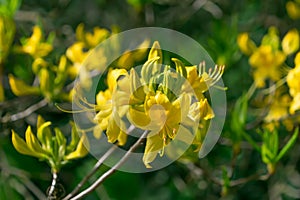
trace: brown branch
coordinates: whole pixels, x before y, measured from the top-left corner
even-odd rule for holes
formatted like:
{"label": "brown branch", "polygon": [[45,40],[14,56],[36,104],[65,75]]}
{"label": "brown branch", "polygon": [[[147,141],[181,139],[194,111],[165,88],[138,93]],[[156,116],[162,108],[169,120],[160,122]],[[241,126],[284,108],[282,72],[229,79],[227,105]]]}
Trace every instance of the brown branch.
{"label": "brown branch", "polygon": [[6,123],[16,121],[24,118],[30,115],[37,110],[47,105],[48,103],[46,99],[43,99],[37,103],[32,105],[23,111],[17,113],[12,115],[9,114],[5,116],[1,119],[0,120],[1,123]]}
{"label": "brown branch", "polygon": [[89,187],[80,193],[76,196],[70,199],[72,200],[76,200],[80,199],[96,189],[98,186],[102,184],[104,180],[114,173],[129,157],[132,152],[141,144],[141,142],[148,133],[148,131],[144,131],[144,132],[140,138],[136,141],[126,153],[114,166],[100,177]]}

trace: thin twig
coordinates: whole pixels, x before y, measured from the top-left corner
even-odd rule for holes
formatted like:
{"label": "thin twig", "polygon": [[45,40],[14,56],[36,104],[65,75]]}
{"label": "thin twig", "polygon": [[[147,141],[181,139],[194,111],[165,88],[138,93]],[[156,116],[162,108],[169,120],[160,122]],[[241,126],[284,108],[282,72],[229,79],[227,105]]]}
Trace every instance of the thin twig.
{"label": "thin twig", "polygon": [[76,187],[74,190],[65,197],[64,196],[63,200],[67,200],[74,196],[76,194],[77,194],[80,189],[90,178],[93,174],[95,174],[100,167],[107,158],[117,149],[117,145],[113,145],[98,161],[94,166],[92,170],[92,171],[88,172],[90,173],[86,175]]}
{"label": "thin twig", "polygon": [[[92,171],[88,172],[90,173],[86,175],[76,187],[74,190],[65,197],[62,199],[65,200],[70,199],[72,197],[76,194],[77,194],[80,189],[91,177],[93,175],[96,173],[106,159],[117,149],[117,145],[113,145],[98,161],[94,166],[92,170]],[[126,133],[129,134],[135,129],[135,126],[133,125],[129,125],[131,126],[127,129]]]}
{"label": "thin twig", "polygon": [[252,174],[254,175],[251,175],[247,177],[234,180],[231,180],[230,182],[230,186],[232,187],[243,184],[250,182],[250,181],[259,180],[265,181],[266,180],[272,175],[268,174],[264,174],[262,175],[256,174]]}
{"label": "thin twig", "polygon": [[52,182],[48,192],[48,199],[49,199],[53,196],[57,182],[58,177],[57,173],[53,172],[52,175]]}
{"label": "thin twig", "polygon": [[16,121],[24,118],[28,116],[37,110],[47,105],[48,102],[45,98],[37,103],[29,107],[23,111],[12,115],[7,115],[5,116],[1,119],[0,120],[1,123],[6,123]]}
{"label": "thin twig", "polygon": [[147,129],[142,135],[131,147],[121,159],[109,170],[100,177],[89,187],[80,193],[76,196],[71,199],[72,200],[77,200],[85,196],[94,190],[107,178],[111,175],[128,159],[130,154],[139,146],[141,142],[148,133]]}

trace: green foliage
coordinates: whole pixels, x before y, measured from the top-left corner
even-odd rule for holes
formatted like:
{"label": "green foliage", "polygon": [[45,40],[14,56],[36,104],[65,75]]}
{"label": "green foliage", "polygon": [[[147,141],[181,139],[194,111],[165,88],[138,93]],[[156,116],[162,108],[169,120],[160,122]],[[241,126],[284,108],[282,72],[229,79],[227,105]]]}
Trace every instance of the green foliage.
{"label": "green foliage", "polygon": [[[202,119],[192,144],[178,161],[159,171],[142,174],[133,174],[117,172],[109,178],[96,190],[89,195],[86,199],[217,199],[299,199],[299,158],[300,90],[299,85],[300,75],[299,30],[300,0],[278,1],[243,0],[207,1],[136,0],[118,1],[92,0],[88,1],[70,1],[0,0],[0,199],[45,199],[48,191],[59,185],[65,190],[65,195],[72,191],[91,171],[97,161],[91,156],[87,156],[86,134],[93,135],[98,138],[103,135],[110,137],[109,141],[121,145],[126,144],[126,135],[112,123],[102,132],[109,117],[100,119],[94,130],[84,130],[84,127],[76,127],[68,113],[71,108],[70,102],[75,91],[70,89],[78,73],[78,68],[97,44],[117,32],[130,29],[134,27],[155,26],[173,29],[190,36],[204,46],[217,64],[225,64],[226,68],[220,69],[225,83],[228,103],[226,120],[221,137],[211,153],[205,158],[199,159],[196,152],[200,150],[215,111],[209,108],[209,98],[191,106],[188,110],[195,109],[194,118],[205,115],[207,120]],[[167,98],[172,104],[176,98],[171,88],[179,90],[179,86],[194,73],[201,71],[201,66],[186,68],[187,62],[182,58],[175,58],[171,52],[161,51],[158,43],[154,43],[153,48],[134,52],[128,52],[112,63],[113,68],[124,67],[121,71],[116,70],[115,80],[107,81],[109,73],[101,77],[98,90],[104,94],[97,97],[99,102],[103,101],[110,102],[109,94],[104,89],[110,90],[113,85],[133,91],[131,102],[137,105],[144,105],[145,99],[151,96],[140,87],[143,82],[150,83],[149,91],[153,93],[158,91],[166,96],[158,95],[153,98],[161,102]],[[74,101],[96,109],[101,117],[110,111],[97,104],[92,106],[84,96],[77,95]],[[109,167],[101,166],[82,188],[92,185],[96,179],[106,173]],[[128,112],[135,112],[137,124],[143,124],[144,106],[136,106]],[[160,141],[163,147],[175,136],[162,132],[165,137],[163,143],[158,136],[151,142]],[[135,64],[145,64],[141,71],[129,70]],[[78,78],[88,86],[92,83],[84,75]],[[162,58],[169,61],[170,67],[161,68]],[[198,91],[206,91],[207,85],[198,85]],[[174,156],[173,150],[165,152],[164,156]],[[127,88],[123,87],[128,74],[129,83]],[[155,148],[150,143],[147,148],[148,153],[154,153],[148,149]],[[187,98],[181,97],[180,102],[188,102]],[[145,141],[139,151],[145,151]],[[56,180],[51,176],[59,172]],[[88,68],[83,74],[93,70]],[[147,164],[153,160],[148,158]],[[194,78],[199,81],[201,76]]]}

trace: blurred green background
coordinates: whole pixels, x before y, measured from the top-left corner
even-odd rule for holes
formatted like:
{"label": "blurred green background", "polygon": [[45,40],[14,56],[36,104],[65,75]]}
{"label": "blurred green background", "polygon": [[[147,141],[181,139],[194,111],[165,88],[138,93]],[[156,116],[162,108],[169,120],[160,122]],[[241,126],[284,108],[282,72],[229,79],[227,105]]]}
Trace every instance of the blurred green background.
{"label": "blurred green background", "polygon": [[[226,70],[223,76],[224,85],[229,88],[227,92],[228,110],[229,116],[236,100],[249,88],[253,81],[248,60],[239,50],[237,43],[237,35],[242,32],[249,32],[254,41],[258,42],[267,31],[270,26],[277,26],[281,38],[290,28],[300,28],[300,21],[291,19],[288,15],[286,9],[286,0],[242,0],[238,1],[232,0],[106,0],[59,0],[47,1],[23,0],[19,9],[14,16],[16,24],[15,42],[19,44],[19,39],[25,36],[30,36],[34,24],[40,24],[47,36],[51,32],[55,32],[56,36],[54,42],[54,54],[61,55],[75,40],[75,29],[79,23],[84,23],[86,30],[92,30],[94,26],[98,26],[109,29],[117,27],[122,31],[138,27],[153,26],[169,28],[185,34],[196,40],[206,49],[217,64],[226,64]],[[233,155],[232,146],[226,137],[229,133],[230,118],[228,117],[221,140],[207,157],[193,163],[185,163],[177,162],[159,171],[142,174],[132,174],[121,172],[117,172],[105,181],[103,185],[85,199],[120,200],[148,200],[157,199],[161,200],[230,199],[256,200],[261,199],[300,199],[300,148],[299,141],[278,166],[276,173],[267,180],[257,180],[254,175],[259,171],[264,171],[265,167],[260,158],[260,154],[250,148],[244,147],[233,163]],[[24,125],[33,123],[30,118],[12,123],[0,124],[0,200],[13,199],[35,199],[34,192],[45,192],[51,183],[51,173],[47,165],[33,158],[19,154],[12,146],[10,136],[10,129],[24,130]],[[91,155],[81,160],[72,163],[66,166],[60,176],[60,182],[66,191],[70,191],[92,167],[96,160]],[[232,177],[235,179],[254,176],[244,183],[228,188],[220,186],[215,179],[225,181],[226,173],[230,173],[231,165],[236,165]],[[26,107],[27,98],[23,97],[21,102],[10,101],[10,105],[0,104],[0,109],[1,116],[19,107]],[[73,116],[67,118],[59,112],[49,112],[46,116],[47,120],[54,119],[58,125],[65,123]],[[8,66],[4,72],[9,73],[14,70]],[[8,63],[13,62],[15,58],[9,55]],[[293,58],[288,58],[288,63],[293,63]],[[39,112],[48,113],[47,108]],[[9,93],[8,98],[13,96]]]}

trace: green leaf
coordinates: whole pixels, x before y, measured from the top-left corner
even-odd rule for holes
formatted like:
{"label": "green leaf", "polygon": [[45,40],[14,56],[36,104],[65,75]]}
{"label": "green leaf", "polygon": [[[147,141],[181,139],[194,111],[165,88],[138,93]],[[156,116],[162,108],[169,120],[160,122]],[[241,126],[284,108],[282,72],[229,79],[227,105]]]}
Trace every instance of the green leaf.
{"label": "green leaf", "polygon": [[0,14],[3,14],[7,16],[13,17],[15,13],[19,8],[21,4],[21,0],[0,0]]}
{"label": "green leaf", "polygon": [[233,132],[233,133],[231,136],[232,139],[234,143],[239,143],[242,138],[242,134],[244,130],[244,127],[246,123],[248,107],[248,98],[246,93],[245,93],[237,100],[233,109],[231,119],[232,117],[231,124],[231,128]]}
{"label": "green leaf", "polygon": [[270,150],[266,144],[263,144],[261,148],[261,155],[263,162],[267,164],[269,163],[273,163],[276,155],[273,154]]}
{"label": "green leaf", "polygon": [[299,129],[300,128],[297,128],[292,136],[285,146],[284,146],[277,156],[275,160],[276,160],[277,163],[292,147],[296,141],[298,137]]}
{"label": "green leaf", "polygon": [[277,130],[274,130],[274,132],[269,133],[269,145],[268,145],[271,152],[276,156],[278,152],[279,145],[278,142],[279,144],[278,138],[278,134]]}
{"label": "green leaf", "polygon": [[230,187],[230,177],[228,176],[228,172],[226,168],[224,166],[222,169],[222,178],[224,185],[224,187]]}

